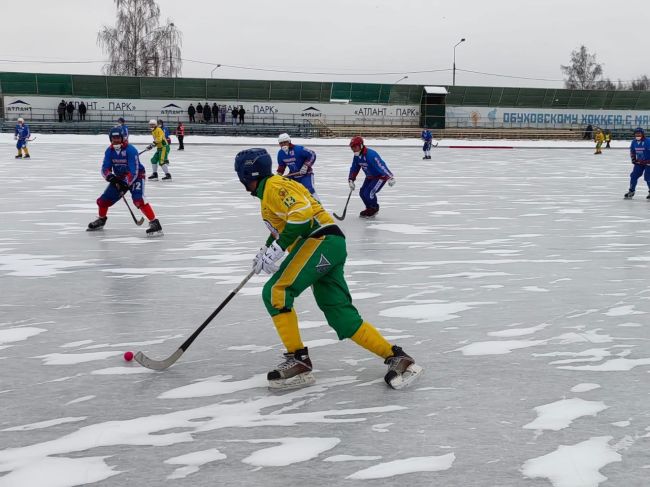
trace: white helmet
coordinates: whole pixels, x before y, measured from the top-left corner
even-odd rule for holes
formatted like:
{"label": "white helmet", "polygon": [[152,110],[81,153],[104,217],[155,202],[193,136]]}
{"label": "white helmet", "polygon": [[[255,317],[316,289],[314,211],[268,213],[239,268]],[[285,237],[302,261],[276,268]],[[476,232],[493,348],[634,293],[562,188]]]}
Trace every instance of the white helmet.
{"label": "white helmet", "polygon": [[24,119],[21,117],[20,116],[17,120],[18,123],[24,123]]}
{"label": "white helmet", "polygon": [[152,118],[149,122],[149,127],[156,127],[158,124],[157,120],[153,119]]}
{"label": "white helmet", "polygon": [[280,144],[284,142],[291,142],[291,139],[288,133],[283,133],[278,136],[278,143]]}

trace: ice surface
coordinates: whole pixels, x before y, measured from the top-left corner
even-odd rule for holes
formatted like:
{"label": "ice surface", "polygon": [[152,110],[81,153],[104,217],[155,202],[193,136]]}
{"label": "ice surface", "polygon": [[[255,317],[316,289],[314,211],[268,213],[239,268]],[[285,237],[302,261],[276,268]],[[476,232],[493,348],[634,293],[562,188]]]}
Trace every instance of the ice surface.
{"label": "ice surface", "polygon": [[[589,142],[501,141],[442,141],[430,161],[423,161],[418,140],[384,141],[370,139],[395,173],[398,184],[379,193],[381,211],[373,221],[359,220],[360,200],[354,194],[342,225],[348,244],[347,281],[361,314],[426,368],[419,382],[402,391],[389,390],[383,382],[383,362],[349,341],[339,342],[308,291],[296,301],[304,341],[310,347],[317,383],[302,390],[273,393],[266,389],[265,373],[280,361],[282,347],[259,296],[267,277],[255,275],[170,370],[154,372],[122,359],[125,350],[143,350],[156,360],[170,355],[241,281],[266,235],[255,199],[245,192],[232,171],[234,153],[249,145],[277,150],[274,139],[186,138],[186,152],[171,152],[173,183],[146,183],[146,195],[163,224],[165,237],[148,240],[120,202],[111,209],[105,230],[89,234],[84,228],[96,215],[95,201],[104,187],[98,171],[107,137],[41,135],[31,144],[32,160],[15,161],[11,135],[0,134],[4,183],[0,198],[0,487],[41,487],[151,485],[261,485],[273,487],[302,482],[312,487],[337,485],[416,486],[645,486],[648,474],[650,333],[644,316],[650,312],[648,204],[642,179],[634,200],[623,200],[631,167],[625,150],[613,149],[596,158]],[[348,194],[347,173],[352,154],[343,140],[305,142],[317,150],[316,187],[327,210],[341,212]],[[520,145],[514,150],[449,149],[445,145]],[[136,146],[148,142],[148,136],[133,136]]]}

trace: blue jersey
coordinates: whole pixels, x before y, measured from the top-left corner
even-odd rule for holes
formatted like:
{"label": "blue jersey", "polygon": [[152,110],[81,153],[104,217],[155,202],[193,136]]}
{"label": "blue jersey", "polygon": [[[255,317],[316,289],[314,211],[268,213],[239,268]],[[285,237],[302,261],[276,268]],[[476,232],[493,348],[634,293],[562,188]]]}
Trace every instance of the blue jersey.
{"label": "blue jersey", "polygon": [[423,130],[421,134],[421,139],[425,141],[426,142],[431,142],[433,138],[431,131],[427,130]]}
{"label": "blue jersey", "polygon": [[[299,172],[303,165],[307,165],[308,169],[306,174],[312,173],[312,167],[316,160],[316,153],[309,149],[299,145],[290,145],[288,153],[286,153],[282,150],[279,150],[277,157],[278,163],[277,173],[282,175],[288,166],[289,171],[289,175]],[[299,177],[299,175],[294,176],[288,176],[291,177]]]}
{"label": "blue jersey", "polygon": [[631,142],[630,149],[630,156],[633,163],[639,164],[646,165],[650,164],[650,143],[644,136],[640,141],[634,140]]}
{"label": "blue jersey", "polygon": [[362,151],[359,155],[355,155],[351,166],[348,179],[353,180],[354,181],[360,170],[363,170],[367,179],[382,179],[387,180],[393,177],[393,175],[386,164],[381,158],[377,152],[364,146]]}
{"label": "blue jersey", "polygon": [[144,166],[140,162],[138,152],[134,146],[126,144],[122,146],[121,151],[115,151],[112,145],[106,149],[102,167],[102,175],[105,179],[112,173],[124,180],[130,186],[140,174],[145,172]]}
{"label": "blue jersey", "polygon": [[30,135],[30,130],[28,125],[26,124],[17,124],[15,127],[15,133],[14,131],[15,136],[17,136],[19,140],[23,141],[28,139]]}

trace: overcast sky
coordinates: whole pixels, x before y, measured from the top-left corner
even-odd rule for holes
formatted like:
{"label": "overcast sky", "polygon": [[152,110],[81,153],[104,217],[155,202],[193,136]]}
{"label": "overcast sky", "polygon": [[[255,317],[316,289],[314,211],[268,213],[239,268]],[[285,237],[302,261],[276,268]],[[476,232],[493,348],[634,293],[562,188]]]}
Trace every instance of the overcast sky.
{"label": "overcast sky", "polygon": [[[451,84],[454,46],[463,36],[467,40],[456,48],[456,85],[563,87],[560,64],[568,64],[571,52],[584,44],[603,66],[605,76],[613,81],[634,79],[650,72],[645,63],[645,30],[634,25],[635,11],[615,2],[600,0],[400,0],[158,0],[163,24],[169,17],[183,33],[183,77],[210,77],[215,64],[223,64],[212,73],[214,78],[310,80],[393,83],[406,76],[400,83],[423,84]],[[101,63],[73,64],[42,64],[35,61],[100,61],[108,58],[96,44],[97,33],[103,25],[114,26],[116,6],[112,0],[32,0],[21,2],[2,0],[3,26],[0,32],[0,70],[11,71],[101,74]],[[276,72],[270,70],[321,73],[312,75]],[[462,70],[501,75],[473,74]],[[24,63],[10,63],[5,60],[29,61]]]}

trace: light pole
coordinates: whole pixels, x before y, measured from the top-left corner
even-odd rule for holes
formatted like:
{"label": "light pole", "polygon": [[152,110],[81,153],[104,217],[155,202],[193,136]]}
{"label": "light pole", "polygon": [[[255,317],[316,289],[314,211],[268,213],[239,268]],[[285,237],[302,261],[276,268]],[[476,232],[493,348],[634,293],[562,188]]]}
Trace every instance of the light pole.
{"label": "light pole", "polygon": [[452,85],[455,86],[456,71],[455,54],[456,47],[467,39],[463,38],[458,42],[458,43],[454,45],[453,52],[453,81]]}
{"label": "light pole", "polygon": [[394,83],[392,84],[395,85],[402,81],[409,78],[407,77],[409,76],[405,76],[401,78]]}
{"label": "light pole", "polygon": [[213,76],[214,71],[220,67],[221,65],[222,64],[217,64],[212,70],[210,74],[211,79]]}

